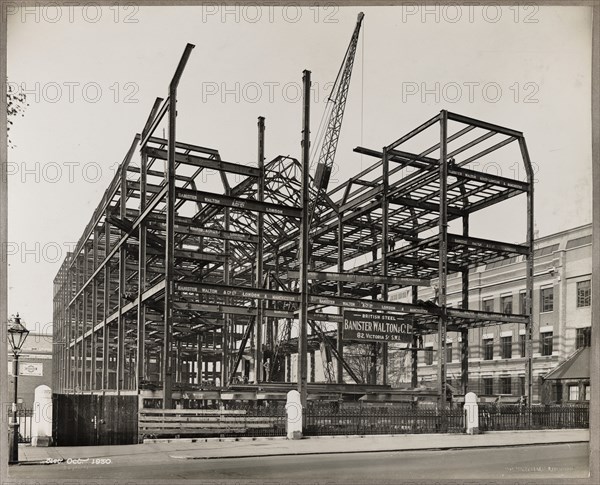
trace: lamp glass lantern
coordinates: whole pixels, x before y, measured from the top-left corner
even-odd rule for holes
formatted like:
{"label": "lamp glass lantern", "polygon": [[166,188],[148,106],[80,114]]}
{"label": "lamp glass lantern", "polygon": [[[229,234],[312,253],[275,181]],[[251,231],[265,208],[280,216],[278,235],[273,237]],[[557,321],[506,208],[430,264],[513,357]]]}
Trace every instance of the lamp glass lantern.
{"label": "lamp glass lantern", "polygon": [[27,337],[30,332],[21,322],[19,315],[17,314],[16,316],[11,318],[8,323],[8,327],[7,331],[9,343],[14,354],[17,355],[20,351]]}

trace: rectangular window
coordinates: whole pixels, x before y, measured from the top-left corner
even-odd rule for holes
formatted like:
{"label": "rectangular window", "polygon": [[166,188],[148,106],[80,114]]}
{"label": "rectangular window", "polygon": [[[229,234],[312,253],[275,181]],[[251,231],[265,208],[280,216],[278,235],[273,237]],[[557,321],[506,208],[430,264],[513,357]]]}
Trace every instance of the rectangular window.
{"label": "rectangular window", "polygon": [[576,350],[583,347],[590,346],[591,330],[590,326],[585,328],[578,328],[576,331]]}
{"label": "rectangular window", "polygon": [[428,365],[432,365],[433,361],[433,348],[429,347],[425,349],[425,364]]}
{"label": "rectangular window", "polygon": [[526,335],[524,334],[520,334],[519,337],[519,343],[520,353],[520,357],[525,357],[526,355]]}
{"label": "rectangular window", "polygon": [[502,313],[507,314],[512,314],[513,312],[513,299],[512,295],[507,295],[509,296],[502,296],[501,299],[501,309]]}
{"label": "rectangular window", "polygon": [[526,394],[525,389],[525,376],[519,376],[519,383],[520,395],[523,396]]}
{"label": "rectangular window", "polygon": [[484,355],[484,360],[493,360],[493,338],[483,339]]}
{"label": "rectangular window", "polygon": [[580,400],[579,399],[579,386],[577,385],[570,385],[569,388],[569,400],[574,401]]}
{"label": "rectangular window", "polygon": [[553,286],[548,288],[542,288],[540,291],[540,304],[541,312],[549,312],[553,311]]}
{"label": "rectangular window", "polygon": [[493,394],[493,379],[490,377],[485,377],[482,379],[483,383],[483,395],[489,396]]}
{"label": "rectangular window", "polygon": [[585,395],[584,397],[586,401],[589,401],[590,399],[590,385],[585,385],[584,389]]}
{"label": "rectangular window", "polygon": [[526,314],[526,293],[524,292],[520,292],[519,295],[519,313],[522,314]]}
{"label": "rectangular window", "polygon": [[553,332],[545,332],[540,334],[540,351],[541,355],[546,356],[552,355],[553,347]]}
{"label": "rectangular window", "polygon": [[577,282],[577,307],[586,307],[590,306],[591,302],[591,283],[590,279],[585,281]]}
{"label": "rectangular window", "polygon": [[501,337],[501,358],[505,359],[509,359],[512,358],[512,336],[504,336],[506,337]]}
{"label": "rectangular window", "polygon": [[488,300],[483,300],[482,305],[482,310],[486,312],[493,312],[494,310],[494,300],[492,299],[486,299]]}
{"label": "rectangular window", "polygon": [[512,394],[511,383],[511,377],[502,377],[501,376],[500,381],[501,394]]}
{"label": "rectangular window", "polygon": [[446,361],[447,363],[451,363],[453,359],[452,344],[453,343],[446,343]]}

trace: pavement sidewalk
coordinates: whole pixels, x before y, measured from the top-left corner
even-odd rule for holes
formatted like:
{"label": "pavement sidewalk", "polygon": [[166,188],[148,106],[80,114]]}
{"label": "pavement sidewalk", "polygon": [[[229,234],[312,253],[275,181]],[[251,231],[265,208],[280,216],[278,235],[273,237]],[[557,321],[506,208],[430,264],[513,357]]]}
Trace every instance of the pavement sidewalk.
{"label": "pavement sidewalk", "polygon": [[538,444],[572,443],[589,441],[589,429],[571,429],[567,430],[505,431],[488,432],[478,435],[454,434],[419,434],[397,435],[312,437],[300,440],[288,440],[284,437],[270,438],[207,438],[171,440],[159,440],[131,445],[67,447],[41,447],[19,446],[20,464],[39,464],[66,463],[79,459],[109,458],[113,461],[128,460],[135,456],[158,454],[163,458],[180,459],[215,459],[322,454],[434,450],[466,448],[519,446]]}

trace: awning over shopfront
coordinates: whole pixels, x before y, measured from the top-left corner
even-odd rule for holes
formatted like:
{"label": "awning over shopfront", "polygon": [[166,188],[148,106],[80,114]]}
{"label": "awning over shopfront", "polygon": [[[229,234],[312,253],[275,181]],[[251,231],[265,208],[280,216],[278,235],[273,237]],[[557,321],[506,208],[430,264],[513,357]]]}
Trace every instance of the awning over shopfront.
{"label": "awning over shopfront", "polygon": [[590,347],[584,347],[578,350],[565,361],[545,376],[545,380],[575,380],[590,379]]}

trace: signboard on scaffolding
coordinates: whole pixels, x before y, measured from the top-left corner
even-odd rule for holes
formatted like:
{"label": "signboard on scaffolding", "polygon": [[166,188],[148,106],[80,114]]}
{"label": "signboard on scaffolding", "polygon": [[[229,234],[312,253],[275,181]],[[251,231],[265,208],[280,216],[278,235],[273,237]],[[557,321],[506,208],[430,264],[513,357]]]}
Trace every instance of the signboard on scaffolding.
{"label": "signboard on scaffolding", "polygon": [[342,336],[344,340],[353,340],[369,342],[381,341],[384,342],[403,342],[407,343],[412,341],[413,327],[411,317],[384,313],[367,312],[346,310],[343,316],[343,321]]}

